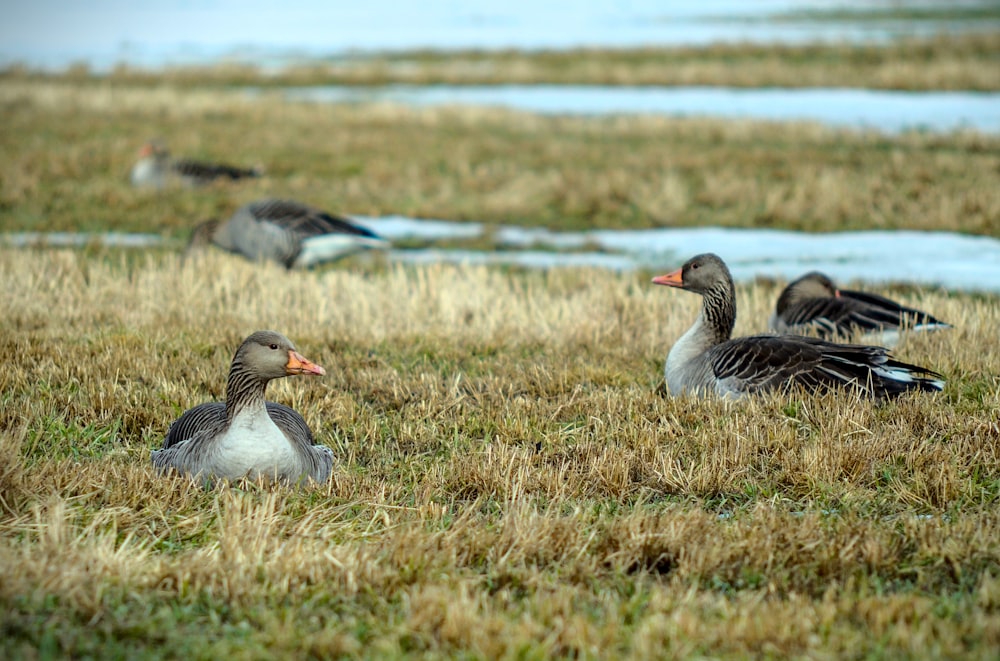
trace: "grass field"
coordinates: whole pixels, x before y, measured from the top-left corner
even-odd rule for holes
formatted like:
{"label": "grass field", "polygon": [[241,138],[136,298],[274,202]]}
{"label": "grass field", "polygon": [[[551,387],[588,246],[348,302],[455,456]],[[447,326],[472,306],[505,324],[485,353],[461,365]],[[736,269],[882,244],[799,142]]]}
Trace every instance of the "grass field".
{"label": "grass field", "polygon": [[[284,103],[277,95],[255,100],[235,92],[121,85],[106,83],[2,82],[0,102],[7,129],[0,136],[0,230],[108,230],[159,232],[182,238],[199,219],[231,212],[241,203],[266,196],[289,196],[339,212],[374,216],[390,214],[571,229],[717,225],[827,231],[851,229],[948,230],[1000,236],[1000,137],[976,133],[887,135],[834,130],[817,125],[645,117],[593,118],[544,117],[498,110],[452,108],[416,110],[397,106],[338,106]],[[179,155],[265,167],[268,177],[244,185],[173,191],[160,195],[132,189],[126,179],[141,144],[158,135]]]}
{"label": "grass field", "polygon": [[[171,251],[0,250],[0,613],[2,658],[100,657],[631,658],[995,658],[1000,629],[1000,297],[908,288],[887,292],[956,325],[950,332],[908,338],[894,353],[947,375],[946,391],[877,406],[845,396],[765,397],[735,404],[670,398],[663,392],[662,359],[697,314],[698,297],[651,286],[648,275],[572,269],[547,272],[443,266],[408,268],[358,260],[319,272],[293,273],[212,253],[186,265]],[[911,228],[1000,235],[1000,138],[975,134],[882,136],[795,125],[644,118],[566,119],[494,111],[297,105],[160,81],[45,80],[14,76],[0,79],[0,230],[148,230],[183,239],[193,222],[265,195],[291,196],[338,211],[584,228],[689,225],[770,226],[798,229]],[[304,492],[246,484],[209,491],[153,474],[148,459],[173,419],[192,404],[223,397],[229,359],[243,337],[260,327],[280,330],[329,373],[320,379],[287,379],[270,387],[269,398],[295,406],[338,457],[330,483]],[[266,165],[268,177],[245,185],[147,192],[130,189],[126,176],[139,145],[161,136],[181,155]],[[762,330],[780,286],[764,282],[739,287],[739,334]]]}
{"label": "grass field", "polygon": [[[910,292],[903,298],[956,324],[955,331],[909,339],[896,354],[947,374],[946,392],[877,406],[845,397],[769,398],[737,404],[669,399],[662,392],[662,357],[696,315],[697,296],[654,288],[645,277],[594,271],[516,272],[456,267],[345,269],[293,274],[215,254],[184,268],[171,253],[128,260],[121,256],[55,251],[4,251],[3,392],[0,552],[6,656],[39,652],[103,656],[428,655],[479,657],[622,656],[992,657],[1000,640],[1000,348],[995,341],[1000,309],[996,298]],[[330,373],[320,380],[286,380],[271,386],[270,397],[296,406],[338,457],[331,483],[306,492],[254,487],[211,491],[154,476],[147,459],[174,417],[199,401],[221,398],[230,355],[243,336],[260,327],[280,328]],[[764,284],[740,288],[738,333],[760,330],[779,290]]]}

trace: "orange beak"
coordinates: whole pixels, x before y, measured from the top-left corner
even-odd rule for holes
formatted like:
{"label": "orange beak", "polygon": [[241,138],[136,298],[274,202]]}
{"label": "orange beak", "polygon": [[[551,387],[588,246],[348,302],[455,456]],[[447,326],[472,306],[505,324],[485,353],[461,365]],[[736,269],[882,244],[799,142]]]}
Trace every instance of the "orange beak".
{"label": "orange beak", "polygon": [[667,274],[658,276],[652,279],[652,283],[660,285],[664,285],[679,288],[684,288],[682,277],[683,268],[680,268]]}
{"label": "orange beak", "polygon": [[834,296],[838,298],[841,297],[841,293],[839,289],[835,289]]}
{"label": "orange beak", "polygon": [[289,375],[304,375],[308,374],[317,375],[325,375],[325,368],[310,361],[294,350],[289,350],[289,359],[286,365],[286,373]]}
{"label": "orange beak", "polygon": [[139,157],[144,158],[150,156],[154,153],[154,147],[150,144],[146,144],[139,150]]}

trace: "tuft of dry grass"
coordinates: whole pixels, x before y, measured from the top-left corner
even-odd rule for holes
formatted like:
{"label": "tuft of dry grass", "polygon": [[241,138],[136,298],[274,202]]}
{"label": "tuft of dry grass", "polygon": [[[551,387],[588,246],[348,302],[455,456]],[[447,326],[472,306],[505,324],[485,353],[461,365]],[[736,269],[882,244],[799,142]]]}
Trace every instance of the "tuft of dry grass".
{"label": "tuft of dry grass", "polygon": [[[4,656],[222,656],[623,657],[870,656],[991,658],[1000,642],[1000,350],[995,343],[1000,298],[902,289],[891,295],[955,324],[953,331],[907,338],[896,355],[945,372],[949,383],[941,395],[907,397],[881,406],[836,395],[730,403],[663,397],[662,358],[698,312],[696,298],[657,290],[643,277],[595,271],[522,272],[459,266],[349,268],[299,274],[215,254],[183,266],[176,255],[2,249],[0,257],[6,304],[0,323],[0,597]],[[205,491],[180,478],[158,479],[148,461],[173,418],[192,404],[222,397],[230,354],[244,335],[267,326],[283,331],[329,371],[322,380],[284,380],[271,386],[269,397],[295,406],[339,458],[330,483],[304,491],[245,484]],[[761,330],[783,282],[740,286],[738,334]]]}

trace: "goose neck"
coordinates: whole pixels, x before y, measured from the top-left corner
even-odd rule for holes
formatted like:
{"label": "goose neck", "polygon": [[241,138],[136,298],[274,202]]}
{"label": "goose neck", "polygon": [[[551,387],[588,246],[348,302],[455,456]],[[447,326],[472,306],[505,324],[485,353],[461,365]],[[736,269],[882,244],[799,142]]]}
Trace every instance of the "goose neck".
{"label": "goose neck", "polygon": [[265,391],[267,380],[253,374],[241,360],[238,358],[233,361],[228,378],[226,396],[226,407],[227,421],[230,422],[243,411],[265,408]]}
{"label": "goose neck", "polygon": [[704,332],[711,333],[716,344],[730,339],[735,323],[736,316],[735,291],[731,281],[713,288],[704,293],[702,315]]}

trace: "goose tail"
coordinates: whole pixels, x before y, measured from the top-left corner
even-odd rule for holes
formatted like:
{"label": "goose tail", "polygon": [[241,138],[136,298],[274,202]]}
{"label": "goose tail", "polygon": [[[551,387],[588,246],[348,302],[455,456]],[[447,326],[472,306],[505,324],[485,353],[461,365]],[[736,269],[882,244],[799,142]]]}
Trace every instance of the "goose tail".
{"label": "goose tail", "polygon": [[875,367],[872,373],[882,379],[888,392],[899,392],[907,390],[916,390],[930,392],[942,391],[946,382],[944,376],[929,369],[899,361],[891,359],[882,364]]}

